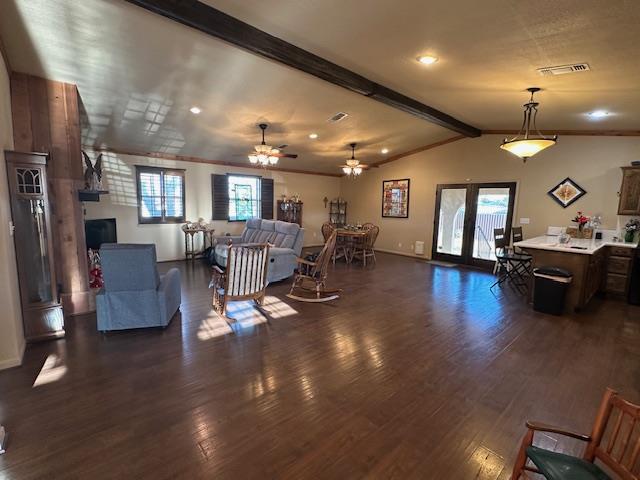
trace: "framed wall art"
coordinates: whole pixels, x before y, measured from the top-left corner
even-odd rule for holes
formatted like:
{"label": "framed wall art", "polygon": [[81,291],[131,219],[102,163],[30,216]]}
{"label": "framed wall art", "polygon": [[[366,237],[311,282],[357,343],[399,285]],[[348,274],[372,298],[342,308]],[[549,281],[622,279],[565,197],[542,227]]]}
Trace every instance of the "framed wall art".
{"label": "framed wall art", "polygon": [[397,218],[408,218],[409,210],[409,201],[410,179],[397,179],[395,180],[384,180],[382,188],[382,217]]}
{"label": "framed wall art", "polygon": [[554,200],[564,208],[566,208],[572,204],[587,193],[587,192],[571,179],[572,178],[567,177],[550,190],[548,193]]}

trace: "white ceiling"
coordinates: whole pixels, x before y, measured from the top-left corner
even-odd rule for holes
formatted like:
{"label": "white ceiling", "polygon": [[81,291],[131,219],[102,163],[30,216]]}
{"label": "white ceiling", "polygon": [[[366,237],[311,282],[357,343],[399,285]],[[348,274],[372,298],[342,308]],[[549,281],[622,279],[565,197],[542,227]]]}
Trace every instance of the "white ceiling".
{"label": "white ceiling", "polygon": [[[388,147],[391,155],[456,135],[447,130],[282,65],[270,61],[119,0],[1,0],[0,31],[14,70],[77,84],[87,113],[85,143],[125,150],[152,151],[246,163],[244,155],[260,138],[256,123],[271,123],[266,140],[273,145],[288,143],[287,151],[301,155],[297,160],[281,159],[282,167],[334,172],[348,155],[348,142],[360,143],[359,158],[370,163],[384,158],[379,149]],[[483,0],[404,0],[398,3],[387,0],[346,1],[342,0],[205,0],[210,5],[277,36],[482,129],[519,129],[526,87],[541,85],[539,127],[546,129],[638,129],[640,107],[640,62],[637,50],[640,43],[640,2],[636,0]],[[556,77],[540,77],[535,68],[575,62],[589,62],[593,71]],[[435,54],[441,60],[430,68],[418,64],[414,58],[423,53]],[[595,123],[584,114],[597,109],[607,109],[615,114]],[[340,110],[351,115],[339,124],[327,124],[326,119]],[[194,104],[204,109],[197,117],[187,111]],[[316,131],[320,138],[312,142],[307,135]]]}

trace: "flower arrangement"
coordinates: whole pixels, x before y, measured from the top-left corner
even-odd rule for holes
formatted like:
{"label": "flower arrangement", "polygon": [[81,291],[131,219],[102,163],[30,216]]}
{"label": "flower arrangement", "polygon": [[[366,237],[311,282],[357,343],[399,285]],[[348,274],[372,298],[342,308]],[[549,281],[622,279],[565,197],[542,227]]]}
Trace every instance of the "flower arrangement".
{"label": "flower arrangement", "polygon": [[584,227],[590,220],[590,218],[586,216],[580,211],[578,211],[576,216],[572,219],[572,222],[574,222],[578,224],[578,228],[581,232],[582,231]]}
{"label": "flower arrangement", "polygon": [[640,220],[636,219],[631,219],[626,223],[625,228],[626,233],[625,234],[625,242],[633,242],[636,232],[640,230]]}

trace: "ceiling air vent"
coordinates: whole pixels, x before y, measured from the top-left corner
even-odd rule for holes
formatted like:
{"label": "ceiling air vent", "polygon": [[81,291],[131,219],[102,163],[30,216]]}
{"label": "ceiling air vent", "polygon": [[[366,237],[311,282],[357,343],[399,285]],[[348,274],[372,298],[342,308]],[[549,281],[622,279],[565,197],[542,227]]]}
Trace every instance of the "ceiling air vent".
{"label": "ceiling air vent", "polygon": [[330,123],[334,123],[338,122],[342,120],[348,116],[348,113],[342,112],[338,112],[333,116],[328,119],[329,124]]}
{"label": "ceiling air vent", "polygon": [[540,74],[545,76],[556,75],[560,75],[578,72],[590,71],[590,66],[586,63],[576,63],[578,64],[563,65],[559,66],[547,67],[536,69]]}

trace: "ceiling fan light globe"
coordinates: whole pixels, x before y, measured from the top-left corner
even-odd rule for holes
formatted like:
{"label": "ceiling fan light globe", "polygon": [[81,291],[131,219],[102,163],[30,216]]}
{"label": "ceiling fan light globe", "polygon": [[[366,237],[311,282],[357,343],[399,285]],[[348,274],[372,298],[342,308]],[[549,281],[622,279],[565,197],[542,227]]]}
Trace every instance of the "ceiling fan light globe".
{"label": "ceiling fan light globe", "polygon": [[278,157],[272,156],[270,156],[269,159],[269,163],[272,165],[276,165],[278,162]]}
{"label": "ceiling fan light globe", "polygon": [[358,166],[354,168],[353,169],[353,174],[357,176],[361,174],[362,172],[362,168]]}
{"label": "ceiling fan light globe", "polygon": [[251,164],[256,164],[258,163],[258,159],[257,155],[252,155],[254,154],[248,156],[248,157]]}
{"label": "ceiling fan light globe", "polygon": [[348,166],[344,166],[343,168],[342,166],[342,171],[347,175],[351,175],[352,171],[352,168]]}

